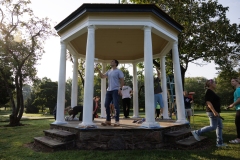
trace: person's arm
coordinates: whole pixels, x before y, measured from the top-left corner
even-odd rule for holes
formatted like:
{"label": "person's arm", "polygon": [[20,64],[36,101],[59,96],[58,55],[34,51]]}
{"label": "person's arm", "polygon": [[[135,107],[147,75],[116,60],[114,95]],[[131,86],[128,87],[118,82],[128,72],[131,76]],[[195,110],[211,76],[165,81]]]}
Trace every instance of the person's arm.
{"label": "person's arm", "polygon": [[214,116],[219,116],[218,111],[217,113],[213,106],[211,102],[210,101],[206,101],[207,106],[209,107],[212,112],[213,112]]}
{"label": "person's arm", "polygon": [[98,73],[99,77],[102,78],[107,78],[107,75],[103,74],[97,66],[96,68],[95,68]]}
{"label": "person's arm", "polygon": [[240,99],[239,97],[236,101],[228,106],[227,109],[230,108],[231,108],[235,106],[238,104],[240,104]]}
{"label": "person's arm", "polygon": [[193,103],[193,99],[191,97],[190,103]]}
{"label": "person's arm", "polygon": [[157,74],[157,76],[160,80],[160,77],[161,75],[159,70],[157,69],[156,68]]}
{"label": "person's arm", "polygon": [[124,84],[124,78],[120,78],[120,87],[118,93],[119,94],[121,94],[122,88]]}
{"label": "person's arm", "polygon": [[134,94],[133,93],[132,88],[130,91],[130,95]]}

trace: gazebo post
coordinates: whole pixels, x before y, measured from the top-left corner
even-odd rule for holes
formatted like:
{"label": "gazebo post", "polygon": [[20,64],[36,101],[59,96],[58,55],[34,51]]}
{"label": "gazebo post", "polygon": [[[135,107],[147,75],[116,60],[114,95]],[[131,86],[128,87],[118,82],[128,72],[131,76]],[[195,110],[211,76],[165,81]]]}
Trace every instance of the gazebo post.
{"label": "gazebo post", "polygon": [[73,55],[74,62],[73,67],[73,71],[72,84],[71,99],[71,108],[74,108],[72,107],[77,106],[77,102],[78,98],[77,99],[78,95],[78,82],[77,84],[78,80],[78,71],[77,73],[78,69],[78,57],[75,55]]}
{"label": "gazebo post", "polygon": [[61,41],[61,45],[60,62],[59,72],[58,85],[57,103],[57,110],[56,117],[56,121],[51,124],[65,124],[67,123],[64,118],[65,99],[65,92],[66,70],[66,42]]}
{"label": "gazebo post", "polygon": [[177,110],[177,114],[178,120],[177,119],[176,123],[181,123],[186,124],[184,123],[189,123],[186,119],[185,115],[185,111],[183,97],[183,93],[182,80],[180,66],[179,60],[178,45],[177,41],[175,41],[174,43],[173,41],[172,52],[173,52],[172,56],[173,60],[174,74],[175,90]]}
{"label": "gazebo post", "polygon": [[[102,78],[101,81],[101,116],[99,117],[103,118],[106,118],[106,114],[105,103],[106,89],[106,78]],[[105,73],[106,71],[106,63],[103,62],[102,65],[102,73]]]}
{"label": "gazebo post", "polygon": [[138,88],[137,73],[137,67],[136,63],[132,63],[133,67],[133,117],[131,118],[138,118],[139,116],[139,110],[138,95]]}
{"label": "gazebo post", "polygon": [[154,100],[154,96],[153,77],[153,63],[152,58],[153,60],[152,50],[152,46],[151,27],[149,26],[144,26],[144,59],[145,75],[144,79],[145,93],[145,110],[146,120],[142,125],[142,127],[151,128],[158,128],[160,127],[159,123],[156,123],[155,120],[154,116],[155,112]]}
{"label": "gazebo post", "polygon": [[93,85],[94,77],[94,67],[95,49],[95,26],[91,25],[89,26],[88,27],[87,41],[86,52],[86,59],[85,78],[84,92],[83,109],[83,119],[82,123],[79,124],[80,128],[86,128],[90,126],[91,127],[96,127],[92,120],[93,116],[93,93],[94,83]]}
{"label": "gazebo post", "polygon": [[166,74],[165,61],[165,56],[162,56],[161,59],[161,74],[162,90],[163,91],[162,94],[163,102],[164,106],[163,111],[163,118],[166,119],[170,119],[169,115],[168,114],[168,108],[167,95],[167,91],[168,93],[167,88]]}

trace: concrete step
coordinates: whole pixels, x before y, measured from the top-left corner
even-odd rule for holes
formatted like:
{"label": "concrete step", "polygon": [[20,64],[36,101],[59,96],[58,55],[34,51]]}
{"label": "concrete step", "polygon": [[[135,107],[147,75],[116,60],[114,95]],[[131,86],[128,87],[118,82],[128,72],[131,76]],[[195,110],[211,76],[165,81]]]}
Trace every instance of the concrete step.
{"label": "concrete step", "polygon": [[66,142],[74,140],[76,137],[77,136],[73,133],[63,130],[53,129],[48,129],[50,130],[46,130],[42,131],[46,134],[44,135],[50,137],[53,139],[55,139],[61,142]]}
{"label": "concrete step", "polygon": [[190,146],[195,145],[195,144],[200,142],[206,139],[207,139],[207,137],[201,136],[199,136],[200,140],[201,141],[197,141],[193,136],[190,136],[190,137],[176,141],[176,143],[184,146]]}
{"label": "concrete step", "polygon": [[42,137],[34,137],[34,147],[37,147],[43,149],[47,151],[54,151],[66,149],[70,149],[75,147],[75,142],[74,140],[66,142],[62,142],[51,138],[52,137],[44,136]]}

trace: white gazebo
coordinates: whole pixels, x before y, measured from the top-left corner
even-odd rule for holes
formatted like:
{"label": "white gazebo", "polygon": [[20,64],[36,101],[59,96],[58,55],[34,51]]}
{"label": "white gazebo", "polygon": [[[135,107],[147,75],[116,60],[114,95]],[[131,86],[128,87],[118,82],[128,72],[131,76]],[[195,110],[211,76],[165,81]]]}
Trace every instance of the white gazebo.
{"label": "white gazebo", "polygon": [[[86,63],[85,74],[85,81],[83,107],[83,120],[78,127],[87,126],[96,126],[92,120],[92,109],[93,91],[94,85],[93,81],[94,75],[94,60],[98,59],[98,63],[102,63],[103,68],[102,72],[105,72],[106,65],[113,59],[117,59],[120,63],[132,63],[133,67],[133,117],[139,117],[138,108],[138,97],[137,74],[136,64],[139,62],[144,62],[145,70],[145,110],[146,120],[141,127],[152,128],[159,128],[160,124],[155,122],[155,116],[153,84],[153,58],[161,58],[161,76],[163,93],[164,107],[163,115],[164,119],[168,119],[167,86],[165,66],[165,57],[168,52],[172,50],[176,99],[177,113],[178,118],[176,123],[188,123],[185,117],[185,113],[182,89],[181,75],[178,48],[178,35],[184,28],[155,5],[151,4],[83,4],[55,27],[60,38],[61,50],[58,87],[57,106],[57,120],[52,124],[66,124],[64,116],[66,69],[66,53],[67,49],[74,58],[71,103],[72,107],[77,105],[77,70],[79,58],[85,58]],[[106,79],[101,79],[101,117],[105,117],[105,110],[104,103],[106,91]]]}

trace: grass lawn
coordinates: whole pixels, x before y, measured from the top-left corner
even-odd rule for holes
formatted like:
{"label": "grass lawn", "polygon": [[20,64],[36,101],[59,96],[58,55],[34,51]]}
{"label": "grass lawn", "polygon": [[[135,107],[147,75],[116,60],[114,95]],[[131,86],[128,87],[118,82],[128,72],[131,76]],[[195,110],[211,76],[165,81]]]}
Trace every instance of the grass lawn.
{"label": "grass lawn", "polygon": [[[207,133],[202,136],[207,136],[211,141],[211,145],[208,149],[194,150],[164,150],[160,149],[152,150],[133,150],[111,151],[98,151],[78,150],[62,151],[50,153],[36,152],[30,148],[26,147],[26,144],[33,142],[33,137],[43,136],[43,131],[50,128],[49,124],[53,122],[54,120],[51,115],[47,115],[35,114],[37,115],[24,114],[25,117],[30,117],[21,122],[26,126],[14,127],[3,127],[9,123],[7,122],[0,122],[0,131],[1,135],[0,142],[0,160],[28,160],[41,159],[45,160],[48,159],[53,160],[57,159],[66,160],[81,159],[112,160],[159,160],[163,159],[170,160],[209,160],[220,159],[224,160],[231,159],[240,159],[240,144],[228,144],[229,146],[225,148],[219,148],[215,147],[215,141],[216,137],[214,132]],[[230,140],[236,138],[236,131],[234,121],[235,115],[235,111],[225,111],[221,114],[224,119],[223,123],[224,125],[223,134],[224,142],[226,143]],[[209,121],[206,115],[203,111],[195,111],[194,122],[192,116],[191,122],[192,126],[196,129],[204,126],[209,124]],[[0,112],[0,120],[7,119],[5,115],[10,113],[2,110]],[[45,119],[37,120],[31,119],[31,117],[48,117],[50,119]]]}

